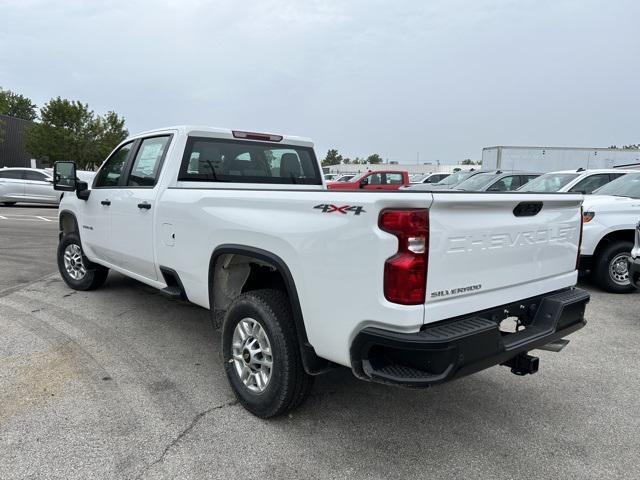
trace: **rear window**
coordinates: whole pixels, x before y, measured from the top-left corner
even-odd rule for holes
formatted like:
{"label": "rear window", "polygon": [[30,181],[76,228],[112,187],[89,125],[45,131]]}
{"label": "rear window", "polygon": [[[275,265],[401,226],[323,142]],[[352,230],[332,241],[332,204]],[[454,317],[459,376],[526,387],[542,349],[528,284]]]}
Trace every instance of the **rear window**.
{"label": "rear window", "polygon": [[313,150],[311,148],[260,142],[247,142],[191,136],[187,142],[178,180],[186,181],[202,181],[221,182],[322,185],[322,179]]}

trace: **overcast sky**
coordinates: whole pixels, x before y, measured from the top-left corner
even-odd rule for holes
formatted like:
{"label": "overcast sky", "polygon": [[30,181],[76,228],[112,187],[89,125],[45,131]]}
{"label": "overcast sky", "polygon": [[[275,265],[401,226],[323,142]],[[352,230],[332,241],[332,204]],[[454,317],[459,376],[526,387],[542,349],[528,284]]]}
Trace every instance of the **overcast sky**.
{"label": "overcast sky", "polygon": [[330,146],[351,157],[375,153],[399,162],[430,161],[454,163],[465,158],[479,159],[484,145],[513,145],[607,146],[640,142],[640,3],[636,0],[492,0],[446,1],[232,0],[134,1],[0,0],[0,86],[30,96],[39,106],[55,95],[86,102],[99,114],[111,109],[124,116],[130,132],[183,123],[199,124],[313,137],[321,157]]}

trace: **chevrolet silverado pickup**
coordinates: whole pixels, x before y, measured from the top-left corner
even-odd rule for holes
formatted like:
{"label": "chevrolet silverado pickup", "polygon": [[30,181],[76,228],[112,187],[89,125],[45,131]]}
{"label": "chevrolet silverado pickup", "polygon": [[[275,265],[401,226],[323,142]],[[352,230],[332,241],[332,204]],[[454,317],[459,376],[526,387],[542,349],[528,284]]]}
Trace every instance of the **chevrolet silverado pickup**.
{"label": "chevrolet silverado pickup", "polygon": [[327,190],[310,140],[297,137],[200,127],[181,126],[142,133],[123,141],[106,159],[90,185],[77,179],[73,162],[55,163],[54,187],[65,192],[59,210],[58,266],[63,280],[74,290],[92,290],[103,284],[110,269],[151,285],[170,297],[185,300],[210,310],[213,323],[221,327],[223,369],[239,402],[252,413],[266,419],[297,407],[308,395],[316,375],[342,364],[363,380],[413,387],[430,387],[501,363],[520,376],[536,372],[539,360],[528,353],[535,349],[560,350],[566,343],[565,336],[583,327],[588,293],[574,287],[581,234],[581,194],[546,194]]}
{"label": "chevrolet silverado pickup", "polygon": [[591,273],[593,279],[603,290],[614,293],[626,293],[636,291],[630,278],[629,260],[634,243],[635,227],[640,218],[640,172],[633,171],[614,180],[595,191],[593,195],[586,195],[583,203],[584,217],[584,226],[580,265],[580,270]]}

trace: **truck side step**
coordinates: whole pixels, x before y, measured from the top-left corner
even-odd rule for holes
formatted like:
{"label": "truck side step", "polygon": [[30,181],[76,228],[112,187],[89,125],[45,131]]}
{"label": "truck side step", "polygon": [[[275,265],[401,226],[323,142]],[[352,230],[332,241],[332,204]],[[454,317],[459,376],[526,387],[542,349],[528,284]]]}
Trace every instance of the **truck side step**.
{"label": "truck side step", "polygon": [[183,286],[179,276],[175,270],[162,266],[160,266],[160,270],[162,274],[167,285],[167,287],[160,290],[162,294],[170,298],[178,300],[188,300]]}
{"label": "truck side step", "polygon": [[176,286],[169,286],[159,291],[166,297],[178,300],[182,300],[184,297],[180,287]]}

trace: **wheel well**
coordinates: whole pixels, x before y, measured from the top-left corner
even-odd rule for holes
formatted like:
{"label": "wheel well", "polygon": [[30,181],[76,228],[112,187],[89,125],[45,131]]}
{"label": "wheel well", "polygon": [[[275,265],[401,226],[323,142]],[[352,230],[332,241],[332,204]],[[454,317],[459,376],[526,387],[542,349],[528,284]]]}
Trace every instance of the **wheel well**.
{"label": "wheel well", "polygon": [[598,244],[594,252],[594,257],[597,257],[602,249],[614,242],[621,241],[627,241],[633,243],[634,241],[634,232],[633,228],[628,230],[619,230],[611,232],[603,237]]}
{"label": "wheel well", "polygon": [[308,340],[298,296],[294,280],[285,262],[279,257],[269,252],[256,248],[237,245],[222,245],[215,250],[211,256],[209,268],[209,302],[213,317],[219,319],[234,299],[244,292],[265,288],[273,288],[283,291],[287,296],[290,302],[296,331],[294,333],[297,337],[305,370],[311,374],[321,373],[332,367],[331,363],[317,356],[313,347]]}
{"label": "wheel well", "polygon": [[78,228],[77,221],[74,214],[68,211],[64,211],[60,213],[59,222],[59,234],[60,238],[70,233],[79,233]]}
{"label": "wheel well", "polygon": [[218,256],[210,274],[213,301],[211,305],[212,309],[225,311],[231,302],[241,294],[253,290],[268,288],[274,288],[282,291],[288,295],[288,293],[283,276],[276,266],[257,258],[242,254],[226,253]]}

